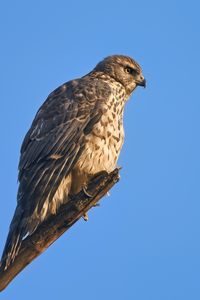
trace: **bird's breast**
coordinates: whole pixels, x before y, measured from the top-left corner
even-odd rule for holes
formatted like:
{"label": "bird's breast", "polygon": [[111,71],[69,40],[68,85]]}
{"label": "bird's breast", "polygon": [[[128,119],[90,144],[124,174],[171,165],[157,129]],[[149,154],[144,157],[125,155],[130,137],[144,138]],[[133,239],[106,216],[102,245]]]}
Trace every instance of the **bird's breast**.
{"label": "bird's breast", "polygon": [[123,143],[124,139],[123,118],[123,109],[124,105],[123,103],[116,105],[108,103],[104,108],[104,112],[99,122],[95,124],[91,132],[86,137],[85,144],[85,148],[77,164],[79,171],[88,174],[94,174],[99,172],[103,170],[110,172],[115,168]]}

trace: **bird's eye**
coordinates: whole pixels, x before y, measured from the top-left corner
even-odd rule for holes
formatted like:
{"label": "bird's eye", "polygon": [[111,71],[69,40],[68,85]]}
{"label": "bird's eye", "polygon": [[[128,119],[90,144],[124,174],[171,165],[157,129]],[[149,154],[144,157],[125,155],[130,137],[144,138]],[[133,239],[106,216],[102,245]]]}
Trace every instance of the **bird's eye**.
{"label": "bird's eye", "polygon": [[132,73],[132,69],[130,67],[126,67],[125,70],[126,73],[131,74]]}
{"label": "bird's eye", "polygon": [[130,67],[125,67],[125,72],[128,74],[135,74],[136,72],[136,70]]}

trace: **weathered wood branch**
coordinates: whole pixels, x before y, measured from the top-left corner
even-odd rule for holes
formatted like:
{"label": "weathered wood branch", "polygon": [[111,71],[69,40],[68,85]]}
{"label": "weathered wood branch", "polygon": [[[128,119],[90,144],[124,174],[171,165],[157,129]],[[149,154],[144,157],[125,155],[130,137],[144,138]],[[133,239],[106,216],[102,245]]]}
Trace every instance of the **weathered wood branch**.
{"label": "weathered wood branch", "polygon": [[7,285],[13,280],[15,276],[23,270],[29,263],[43,252],[55,241],[67,230],[86,213],[89,209],[96,205],[99,200],[112,188],[115,183],[119,181],[119,169],[115,169],[114,171],[109,174],[105,172],[103,172],[94,177],[89,183],[87,189],[87,194],[82,191],[78,194],[70,201],[67,203],[62,205],[56,214],[51,217],[45,222],[30,236],[23,240],[19,253],[13,263],[9,266],[7,270],[0,269],[0,291],[6,288]]}

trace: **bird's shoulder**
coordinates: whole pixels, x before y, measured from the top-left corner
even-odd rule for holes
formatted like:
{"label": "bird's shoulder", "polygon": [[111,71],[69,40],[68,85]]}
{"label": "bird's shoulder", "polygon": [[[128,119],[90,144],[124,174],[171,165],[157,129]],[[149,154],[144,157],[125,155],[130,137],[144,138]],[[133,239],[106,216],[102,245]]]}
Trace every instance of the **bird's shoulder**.
{"label": "bird's shoulder", "polygon": [[95,102],[100,101],[107,101],[112,92],[110,86],[106,81],[96,77],[88,75],[86,76],[66,82],[60,86],[50,93],[45,101],[41,106],[36,114],[35,119],[34,117],[33,126],[40,118],[47,119],[52,118],[61,114],[67,113],[69,118],[71,116],[71,112],[78,109],[93,106]]}
{"label": "bird's shoulder", "polygon": [[93,126],[100,118],[103,112],[103,103],[107,101],[111,92],[109,86],[104,81],[88,76],[67,82],[60,86],[51,93],[49,95],[46,100],[39,109],[32,123],[32,124],[25,137],[21,147],[21,155],[19,165],[20,170],[29,165],[37,159],[37,157],[44,155],[50,155],[53,150],[50,151],[54,144],[59,150],[59,144],[65,139],[74,141],[75,137],[79,137],[81,133],[88,134],[91,130]]}

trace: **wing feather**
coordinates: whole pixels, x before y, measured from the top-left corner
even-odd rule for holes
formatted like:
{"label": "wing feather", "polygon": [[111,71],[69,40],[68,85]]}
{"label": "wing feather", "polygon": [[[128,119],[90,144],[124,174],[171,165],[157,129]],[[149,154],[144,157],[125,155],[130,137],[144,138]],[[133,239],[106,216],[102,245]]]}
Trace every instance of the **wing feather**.
{"label": "wing feather", "polygon": [[[15,257],[20,247],[21,242],[24,236],[31,233],[29,226],[36,209],[39,216],[47,199],[51,202],[63,178],[68,175],[79,158],[85,146],[85,137],[92,129],[95,123],[100,120],[103,110],[101,109],[102,103],[106,102],[111,92],[107,84],[97,80],[93,80],[88,76],[66,83],[51,93],[37,113],[31,127],[25,137],[21,149],[21,155],[19,165],[19,186],[17,207],[11,224],[9,233],[2,258],[3,263],[6,268]],[[33,220],[32,228],[36,229],[40,222],[39,218],[38,221]]]}

